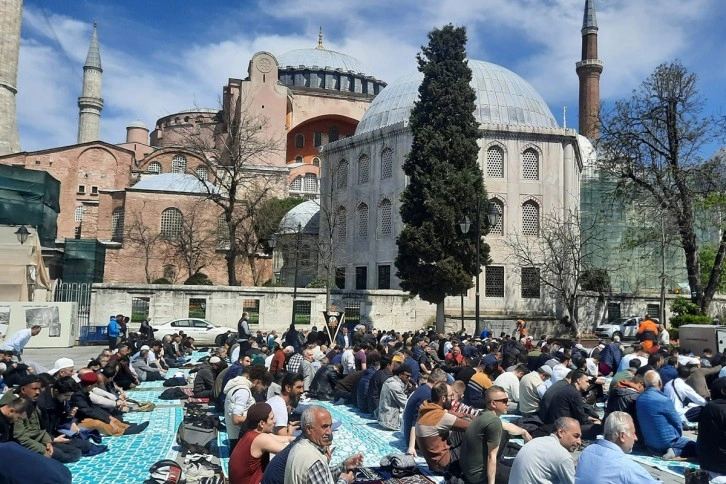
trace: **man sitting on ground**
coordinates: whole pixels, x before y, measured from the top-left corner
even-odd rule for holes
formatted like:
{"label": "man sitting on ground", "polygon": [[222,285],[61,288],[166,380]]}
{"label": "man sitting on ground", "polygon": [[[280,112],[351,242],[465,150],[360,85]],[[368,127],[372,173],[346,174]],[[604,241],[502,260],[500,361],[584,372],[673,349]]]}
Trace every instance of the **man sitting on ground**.
{"label": "man sitting on ground", "polygon": [[493,384],[504,388],[509,399],[508,413],[515,414],[518,410],[518,406],[520,399],[520,391],[519,393],[520,381],[523,376],[529,373],[527,366],[523,364],[519,364],[513,368],[501,374],[494,380]]}
{"label": "man sitting on ground", "polygon": [[544,395],[544,384],[550,377],[552,373],[552,369],[548,365],[543,365],[536,370],[525,375],[521,378],[519,388],[519,406],[518,410],[521,415],[526,416],[538,415],[541,399],[539,391],[541,389]]}
{"label": "man sitting on ground", "polygon": [[289,414],[296,408],[299,402],[300,396],[303,392],[303,378],[301,374],[296,374],[288,373],[283,378],[280,384],[281,388],[281,393],[270,398],[265,402],[270,405],[275,415],[275,425],[273,433],[277,435],[286,436],[292,435],[299,427],[293,423],[288,421]]}
{"label": "man sitting on ground", "polygon": [[436,472],[443,472],[453,466],[458,466],[462,433],[468,428],[469,422],[449,412],[454,396],[452,386],[442,382],[434,385],[431,389],[431,399],[423,402],[419,410],[419,416],[415,431],[417,444],[431,471]]}
{"label": "man sitting on ground", "polygon": [[581,442],[580,424],[577,420],[567,417],[561,417],[554,422],[555,432],[549,436],[536,438],[525,444],[518,453],[513,462],[509,482],[520,484],[541,484],[550,483],[573,484],[575,477],[575,468],[571,453],[575,451]]}
{"label": "man sitting on ground", "polygon": [[225,423],[230,444],[230,455],[238,442],[247,418],[247,411],[256,402],[253,393],[258,392],[264,392],[265,388],[270,385],[273,376],[266,370],[264,366],[251,366],[246,373],[231,379],[224,387],[224,392],[226,395],[224,411]]}
{"label": "man sitting on ground", "polygon": [[221,370],[222,360],[217,356],[212,356],[208,361],[208,362],[201,365],[194,380],[193,391],[194,398],[212,398],[213,396],[214,382],[217,375]]}
{"label": "man sitting on ground", "polygon": [[404,411],[410,390],[412,386],[410,381],[412,373],[410,366],[403,364],[394,372],[394,376],[385,381],[381,390],[378,412],[376,416],[379,424],[385,428],[391,430],[400,430]]}
{"label": "man sitting on ground", "polygon": [[637,439],[634,422],[630,414],[620,411],[615,411],[606,418],[604,426],[604,438],[585,448],[579,458],[575,478],[575,484],[590,484],[596,475],[599,482],[610,482],[622,484],[643,484],[660,482],[652,477],[642,466],[628,458],[623,454],[630,454]]}

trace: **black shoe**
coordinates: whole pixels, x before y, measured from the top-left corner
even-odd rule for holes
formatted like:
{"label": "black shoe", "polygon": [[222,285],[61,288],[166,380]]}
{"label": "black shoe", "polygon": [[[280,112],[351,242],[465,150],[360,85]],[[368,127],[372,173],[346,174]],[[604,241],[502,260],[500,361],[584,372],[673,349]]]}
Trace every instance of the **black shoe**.
{"label": "black shoe", "polygon": [[148,427],[149,423],[148,421],[140,424],[130,424],[130,425],[126,430],[123,435],[133,435],[138,434],[142,432]]}

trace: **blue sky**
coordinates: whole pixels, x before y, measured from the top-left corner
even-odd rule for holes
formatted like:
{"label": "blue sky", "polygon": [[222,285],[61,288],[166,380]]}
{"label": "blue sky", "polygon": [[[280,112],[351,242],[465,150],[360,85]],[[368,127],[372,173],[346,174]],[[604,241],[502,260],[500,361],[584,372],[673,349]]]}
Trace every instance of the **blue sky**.
{"label": "blue sky", "polygon": [[[366,65],[371,75],[389,82],[416,69],[415,57],[430,30],[450,22],[468,27],[468,57],[501,64],[529,81],[544,98],[561,125],[563,106],[567,106],[567,127],[577,127],[577,79],[574,68],[580,57],[580,33],[584,0],[388,0],[309,2],[286,0],[199,1],[25,0],[18,86],[18,113],[22,150],[36,150],[75,143],[78,111],[76,103],[81,90],[82,68],[95,19],[98,23],[104,73],[103,86],[102,140],[114,143],[123,142],[127,123],[139,119],[152,128],[157,118],[192,107],[218,107],[222,89],[228,78],[245,78],[251,54],[263,50],[276,54],[317,45],[318,26],[323,26],[325,47],[354,56]],[[719,0],[597,0],[600,55],[606,67],[601,80],[602,101],[606,104],[627,96],[660,63],[679,59],[699,77],[708,113],[726,113],[726,50],[722,19],[726,17],[726,2]]]}

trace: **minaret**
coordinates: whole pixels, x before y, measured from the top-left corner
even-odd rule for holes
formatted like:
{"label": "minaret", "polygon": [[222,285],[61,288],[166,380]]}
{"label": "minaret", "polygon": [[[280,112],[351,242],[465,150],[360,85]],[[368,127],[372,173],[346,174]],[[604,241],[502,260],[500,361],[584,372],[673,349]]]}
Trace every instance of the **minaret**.
{"label": "minaret", "polygon": [[100,139],[100,117],[103,106],[103,100],[101,97],[102,70],[99,46],[97,36],[97,26],[94,21],[94,29],[88,53],[84,67],[83,84],[82,94],[78,99],[79,112],[78,135],[77,141],[79,144]]}
{"label": "minaret", "polygon": [[0,156],[13,153],[20,152],[20,146],[17,121],[16,99],[18,67],[23,0],[0,0]]}
{"label": "minaret", "polygon": [[583,24],[581,31],[582,37],[582,60],[576,63],[576,71],[579,78],[579,133],[590,139],[598,139],[600,135],[599,117],[599,106],[600,102],[599,89],[600,76],[603,70],[603,62],[598,59],[597,44],[597,35],[598,31],[595,8],[595,0],[586,0],[584,13]]}

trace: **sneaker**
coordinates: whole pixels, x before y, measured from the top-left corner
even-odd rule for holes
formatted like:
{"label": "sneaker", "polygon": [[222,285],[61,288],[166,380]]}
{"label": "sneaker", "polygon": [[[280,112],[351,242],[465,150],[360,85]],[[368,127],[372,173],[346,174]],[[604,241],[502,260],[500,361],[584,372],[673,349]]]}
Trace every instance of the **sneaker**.
{"label": "sneaker", "polygon": [[674,450],[671,448],[670,448],[665,452],[667,453],[663,454],[662,458],[667,460],[676,458],[676,456]]}

